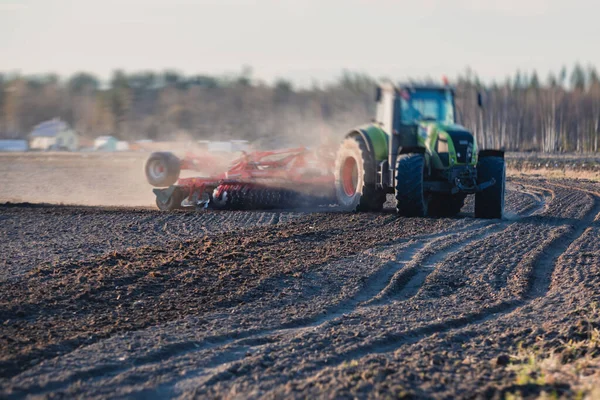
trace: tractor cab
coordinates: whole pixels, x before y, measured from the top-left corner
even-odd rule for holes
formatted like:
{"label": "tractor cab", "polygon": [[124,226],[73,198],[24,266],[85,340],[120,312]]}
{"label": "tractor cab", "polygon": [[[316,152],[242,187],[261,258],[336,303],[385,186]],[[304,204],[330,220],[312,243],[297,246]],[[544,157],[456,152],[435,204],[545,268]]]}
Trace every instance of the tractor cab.
{"label": "tractor cab", "polygon": [[[396,87],[391,85],[378,86],[376,97],[377,104],[376,115],[376,121],[387,134],[391,136],[391,150],[401,147],[410,148],[419,146],[418,140],[419,128],[423,129],[426,125],[439,124],[447,126],[455,125],[455,111],[454,90],[448,86],[404,86]],[[388,160],[391,166],[395,161],[395,157]]]}
{"label": "tractor cab", "polygon": [[455,123],[455,113],[454,90],[447,86],[407,86],[395,87],[391,85],[384,85],[377,88],[376,100],[377,104],[376,119],[388,133],[408,127],[416,127],[422,122],[436,122],[449,125]]}
{"label": "tractor cab", "polygon": [[[452,140],[446,132],[450,129],[465,131],[455,124],[456,111],[455,107],[454,90],[448,85],[410,85],[396,86],[389,84],[385,84],[377,88],[376,97],[377,104],[376,111],[376,122],[387,136],[389,145],[386,160],[379,166],[382,186],[387,183],[392,186],[393,174],[389,173],[394,168],[399,154],[417,149],[424,149],[431,156],[436,167],[441,169],[450,167],[452,163],[460,161],[449,153],[448,149],[444,152],[444,145],[449,148],[448,142]],[[473,140],[469,138],[467,146],[474,146]],[[467,152],[463,151],[461,155],[467,156]]]}
{"label": "tractor cab", "polygon": [[394,126],[398,128],[405,126],[417,125],[423,121],[430,121],[450,124],[454,124],[454,96],[452,90],[445,88],[405,88],[400,91],[399,96],[396,97],[394,106],[396,119]]}

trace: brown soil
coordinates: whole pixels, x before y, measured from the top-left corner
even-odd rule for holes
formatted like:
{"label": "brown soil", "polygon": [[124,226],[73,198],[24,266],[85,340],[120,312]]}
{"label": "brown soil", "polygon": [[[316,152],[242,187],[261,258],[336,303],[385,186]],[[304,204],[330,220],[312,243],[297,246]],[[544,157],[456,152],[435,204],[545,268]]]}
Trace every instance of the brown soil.
{"label": "brown soil", "polygon": [[179,212],[171,214],[146,209],[12,204],[0,206],[2,267],[0,286],[0,397],[17,398],[28,395],[80,397],[191,397],[264,398],[301,397],[505,398],[508,393],[535,398],[543,392],[574,398],[582,389],[572,380],[548,379],[538,373],[523,374],[519,354],[524,350],[560,354],[563,367],[585,358],[593,365],[599,365],[595,341],[582,353],[565,344],[591,340],[600,323],[597,307],[600,301],[600,184],[586,181],[517,178],[508,184],[506,220],[479,220],[472,218],[472,201],[458,218],[399,218],[389,211],[377,214],[274,212]]}

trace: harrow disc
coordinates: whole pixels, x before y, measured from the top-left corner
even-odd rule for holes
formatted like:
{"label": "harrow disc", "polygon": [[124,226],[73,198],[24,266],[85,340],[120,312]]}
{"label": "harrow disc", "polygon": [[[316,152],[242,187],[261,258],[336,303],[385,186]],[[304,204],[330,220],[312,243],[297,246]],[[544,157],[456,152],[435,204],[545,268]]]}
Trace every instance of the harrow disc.
{"label": "harrow disc", "polygon": [[294,208],[300,206],[302,195],[295,191],[284,188],[270,187],[254,184],[222,184],[213,191],[210,203],[212,207],[217,209],[240,210],[260,210],[273,209]]}

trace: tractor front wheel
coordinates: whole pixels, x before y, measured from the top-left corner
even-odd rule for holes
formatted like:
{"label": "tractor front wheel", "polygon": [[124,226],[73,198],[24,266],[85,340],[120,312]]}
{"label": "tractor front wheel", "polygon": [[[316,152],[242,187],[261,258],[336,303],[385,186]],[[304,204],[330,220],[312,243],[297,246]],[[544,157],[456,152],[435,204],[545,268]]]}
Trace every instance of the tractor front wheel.
{"label": "tractor front wheel", "polygon": [[402,154],[398,156],[396,167],[395,185],[396,205],[397,213],[402,216],[411,217],[422,217],[426,215],[427,211],[427,205],[424,193],[424,184],[425,158],[423,154],[415,153],[410,154]]}
{"label": "tractor front wheel", "polygon": [[345,139],[342,143],[336,157],[334,173],[335,179],[335,191],[338,204],[344,209],[348,211],[377,211],[381,210],[385,201],[385,192],[376,188],[376,163],[373,154],[369,151],[363,138],[359,136],[353,136]]}

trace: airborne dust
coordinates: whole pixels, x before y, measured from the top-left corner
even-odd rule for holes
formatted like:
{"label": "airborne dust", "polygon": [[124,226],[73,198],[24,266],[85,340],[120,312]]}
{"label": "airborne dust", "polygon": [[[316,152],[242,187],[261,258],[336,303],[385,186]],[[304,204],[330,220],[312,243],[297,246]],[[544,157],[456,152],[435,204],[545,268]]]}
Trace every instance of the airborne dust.
{"label": "airborne dust", "polygon": [[[155,207],[155,199],[151,186],[147,183],[144,173],[144,163],[152,151],[170,151],[182,158],[188,153],[200,156],[208,152],[187,135],[178,135],[176,141],[151,143],[144,151],[110,152],[52,152],[0,153],[0,202],[21,203],[19,202],[105,206]],[[312,149],[323,148],[334,154],[339,142],[348,128],[342,121],[335,127],[316,122],[303,124],[289,124],[287,130],[273,135],[265,135],[249,144],[253,150],[270,150],[291,147],[305,146]],[[240,156],[240,152],[233,153],[210,153],[211,159],[217,158],[219,167],[215,169],[213,164],[210,172],[182,171],[181,177],[206,176],[216,171],[224,172],[234,159]],[[234,138],[211,137],[212,140],[226,140]]]}

